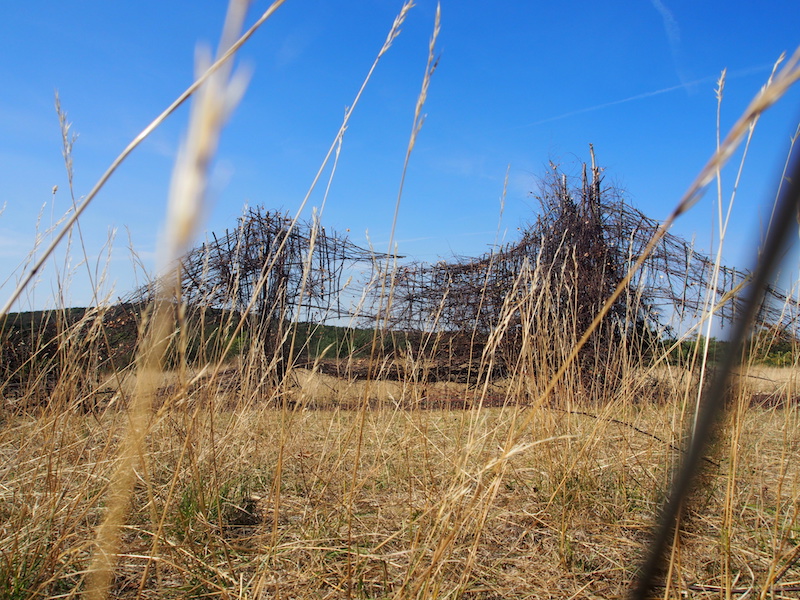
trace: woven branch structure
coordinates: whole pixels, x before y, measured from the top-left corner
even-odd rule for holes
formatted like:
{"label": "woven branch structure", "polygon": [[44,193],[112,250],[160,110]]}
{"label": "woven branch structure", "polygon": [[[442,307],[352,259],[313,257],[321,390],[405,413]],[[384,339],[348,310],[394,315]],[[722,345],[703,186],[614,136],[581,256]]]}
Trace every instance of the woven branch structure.
{"label": "woven branch structure", "polygon": [[[542,207],[538,217],[522,230],[521,238],[478,257],[430,263],[407,261],[367,250],[313,222],[296,222],[286,215],[257,208],[249,209],[240,219],[236,228],[214,237],[188,254],[182,263],[183,299],[188,305],[242,312],[250,306],[251,322],[267,353],[281,352],[290,322],[329,323],[343,319],[388,331],[449,336],[449,351],[462,359],[480,357],[489,344],[510,366],[525,335],[548,328],[563,340],[577,341],[645,248],[660,224],[626,203],[616,188],[604,186],[602,170],[595,165],[593,151],[591,166],[583,165],[582,177],[570,179],[554,164],[541,182],[536,197]],[[732,320],[738,311],[749,275],[746,271],[720,266],[680,237],[666,233],[611,308],[609,315],[581,355],[581,368],[591,368],[609,348],[640,333],[663,336],[665,321],[693,322],[711,306],[722,323]],[[798,302],[776,287],[769,288],[756,325],[794,332],[798,321]],[[153,288],[145,285],[125,299],[139,304],[152,298]],[[364,299],[355,309],[354,297]]]}
{"label": "woven branch structure", "polygon": [[[619,191],[603,185],[602,170],[594,164],[594,153],[591,166],[583,165],[582,177],[571,180],[554,164],[541,183],[536,197],[542,207],[538,217],[522,231],[521,239],[475,258],[464,257],[436,263],[410,262],[399,268],[393,277],[393,294],[387,326],[400,331],[451,331],[460,338],[457,353],[464,357],[476,355],[475,343],[503,337],[504,360],[512,366],[519,355],[523,333],[534,333],[533,340],[544,330],[554,332],[553,323],[560,323],[554,334],[573,342],[579,339],[658,230],[660,223],[625,203]],[[731,322],[741,307],[749,272],[720,265],[679,236],[668,233],[662,237],[612,307],[604,324],[586,347],[579,362],[586,369],[599,364],[611,345],[640,334],[665,336],[665,322],[694,323],[713,306],[721,325]],[[756,328],[788,331],[796,338],[799,302],[774,285],[769,288],[757,319]],[[546,351],[552,351],[557,340],[548,340]]]}

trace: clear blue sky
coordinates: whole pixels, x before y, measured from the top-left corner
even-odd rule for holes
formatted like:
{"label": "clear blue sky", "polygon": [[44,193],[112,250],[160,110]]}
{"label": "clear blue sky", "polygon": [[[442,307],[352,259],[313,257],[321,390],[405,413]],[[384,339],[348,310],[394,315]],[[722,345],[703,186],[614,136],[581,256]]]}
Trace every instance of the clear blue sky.
{"label": "clear blue sky", "polygon": [[[665,217],[712,152],[715,144],[715,82],[723,68],[729,69],[721,120],[726,130],[766,80],[772,64],[783,51],[791,54],[800,43],[800,5],[794,0],[764,2],[648,0],[603,3],[443,0],[439,67],[431,83],[424,126],[410,164],[396,236],[401,254],[425,260],[482,253],[493,243],[506,169],[511,169],[502,228],[510,241],[538,207],[531,194],[550,159],[576,174],[592,143],[608,180],[625,189],[630,202],[654,218]],[[82,197],[126,144],[192,82],[194,47],[199,40],[216,44],[225,10],[224,1],[59,2],[4,2],[0,11],[0,197],[0,283],[19,274],[18,267],[32,247],[37,224],[43,230],[70,206],[54,99],[55,89],[78,137],[74,151],[75,193]],[[402,4],[399,0],[289,0],[242,50],[239,61],[253,69],[251,85],[224,134],[215,170],[208,230],[219,231],[233,224],[245,203],[295,211]],[[322,223],[350,234],[356,243],[366,244],[366,230],[378,249],[385,249],[435,13],[435,1],[418,0],[395,44],[383,60],[350,125]],[[110,229],[117,230],[107,289],[121,296],[134,286],[128,240],[147,266],[151,268],[164,213],[170,173],[189,110],[183,108],[124,164],[81,221],[91,261],[97,260]],[[794,90],[759,123],[737,200],[726,260],[747,267],[746,255],[800,117],[800,91]],[[674,229],[709,251],[713,193]],[[55,285],[51,268],[18,307],[46,306]],[[67,304],[84,305],[91,301],[83,267],[76,271]],[[252,9],[251,22],[268,4],[258,0]],[[4,303],[13,285],[7,282],[0,291]],[[728,190],[735,173],[725,172]]]}

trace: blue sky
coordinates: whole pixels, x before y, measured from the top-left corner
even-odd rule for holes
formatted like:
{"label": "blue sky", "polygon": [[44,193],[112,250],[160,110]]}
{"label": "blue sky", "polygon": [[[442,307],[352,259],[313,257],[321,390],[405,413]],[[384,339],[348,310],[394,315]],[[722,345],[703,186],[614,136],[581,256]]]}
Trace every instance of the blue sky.
{"label": "blue sky", "polygon": [[[509,242],[539,207],[531,196],[550,159],[577,175],[592,142],[608,183],[617,183],[633,204],[654,218],[665,218],[715,148],[716,78],[729,69],[721,115],[724,132],[763,84],[780,52],[792,53],[799,44],[797,3],[789,0],[763,2],[647,0],[607,3],[484,2],[444,0],[438,49],[442,58],[430,86],[425,122],[408,170],[396,235],[400,254],[429,261],[487,251],[496,237],[505,172],[510,176],[500,234]],[[80,199],[130,140],[192,82],[194,49],[198,41],[216,43],[225,11],[224,1],[33,2],[4,4],[0,10],[0,199],[0,284],[4,302],[39,229],[43,231],[71,206],[54,103],[55,90],[78,138],[74,148],[75,194]],[[253,70],[250,87],[226,130],[215,166],[207,230],[216,232],[234,224],[245,203],[295,211],[402,4],[399,0],[289,0],[242,50],[238,62]],[[437,3],[418,0],[393,47],[385,56],[351,120],[322,224],[349,233],[355,242],[385,250]],[[93,269],[111,230],[117,232],[105,291],[122,296],[135,285],[129,242],[147,268],[153,267],[172,165],[189,112],[183,107],[128,159],[80,221]],[[796,88],[759,122],[735,205],[725,261],[747,267],[748,254],[800,117],[800,93]],[[712,236],[713,192],[673,229],[709,252]],[[92,299],[77,249],[73,248],[73,278],[66,302],[84,306]],[[50,267],[18,308],[47,306],[56,283]],[[268,6],[259,0],[252,9],[251,21]],[[727,193],[736,173],[725,171]],[[319,206],[321,194],[317,192],[309,204]]]}

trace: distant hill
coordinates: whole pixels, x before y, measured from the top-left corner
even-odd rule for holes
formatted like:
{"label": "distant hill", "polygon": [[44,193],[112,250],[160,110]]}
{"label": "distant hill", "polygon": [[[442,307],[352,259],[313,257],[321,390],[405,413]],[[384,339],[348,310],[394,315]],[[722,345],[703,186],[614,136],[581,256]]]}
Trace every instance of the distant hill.
{"label": "distant hill", "polygon": [[[147,311],[141,304],[121,303],[99,311],[94,308],[77,308],[11,313],[0,321],[0,380],[3,386],[18,386],[35,377],[45,382],[57,378],[64,368],[80,367],[101,372],[123,369],[131,364],[135,357],[141,325]],[[240,316],[216,308],[202,310],[188,310],[186,322],[186,357],[189,362],[197,364],[218,360],[223,351],[230,346],[226,359],[231,359],[247,351],[255,333],[246,325],[232,338]],[[321,359],[335,360],[347,357],[359,358],[370,357],[373,331],[368,329],[304,323],[299,323],[287,341],[294,340],[293,363],[302,366]],[[397,334],[379,344],[381,352],[391,349],[397,341]],[[174,362],[178,353],[173,345],[167,357],[168,364]],[[409,340],[405,335],[402,345]]]}

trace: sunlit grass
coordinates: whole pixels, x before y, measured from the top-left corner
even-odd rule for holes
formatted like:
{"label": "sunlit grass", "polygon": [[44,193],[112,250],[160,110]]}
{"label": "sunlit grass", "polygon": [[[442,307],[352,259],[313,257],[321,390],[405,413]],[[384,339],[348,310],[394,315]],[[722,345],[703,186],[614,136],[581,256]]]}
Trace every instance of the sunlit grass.
{"label": "sunlit grass", "polygon": [[[100,297],[96,308],[74,312],[62,307],[39,321],[26,315],[23,357],[5,370],[0,425],[0,596],[11,598],[69,597],[372,598],[536,598],[619,597],[627,594],[680,458],[713,363],[697,344],[678,361],[658,339],[639,344],[624,336],[605,338],[601,316],[621,297],[627,318],[640,310],[639,300],[625,297],[625,279],[595,312],[576,313],[581,289],[569,267],[581,261],[575,248],[566,247],[563,265],[530,264],[508,281],[507,301],[468,364],[447,364],[467,377],[429,376],[448,337],[435,326],[390,348],[381,338],[383,309],[393,298],[396,271],[390,247],[381,278],[371,281],[380,303],[372,324],[351,354],[338,347],[330,359],[339,370],[324,372],[321,344],[301,368],[290,362],[283,343],[304,343],[287,317],[278,351],[266,355],[267,341],[248,330],[249,314],[275,265],[267,263],[246,310],[223,312],[213,336],[182,301],[174,262],[188,247],[203,200],[206,172],[224,119],[240,91],[224,75],[197,110],[174,186],[162,276],[153,307],[120,316]],[[708,449],[697,486],[685,502],[682,524],[658,591],[666,596],[761,593],[796,582],[800,466],[796,362],[781,368],[743,360],[726,398],[730,410]],[[687,210],[756,120],[800,75],[793,62],[754,102],[676,208],[669,222]],[[403,172],[422,124],[422,110],[436,63],[437,16]],[[138,320],[139,340],[122,361],[107,318]],[[334,152],[338,157],[351,106],[311,189]],[[377,58],[388,51],[411,4],[405,4]],[[580,365],[581,347],[594,345],[592,361]],[[227,30],[221,53],[238,44]],[[336,334],[323,330],[319,338],[337,344]],[[65,142],[65,160],[71,169],[71,143]],[[717,309],[709,300],[706,317]]]}

